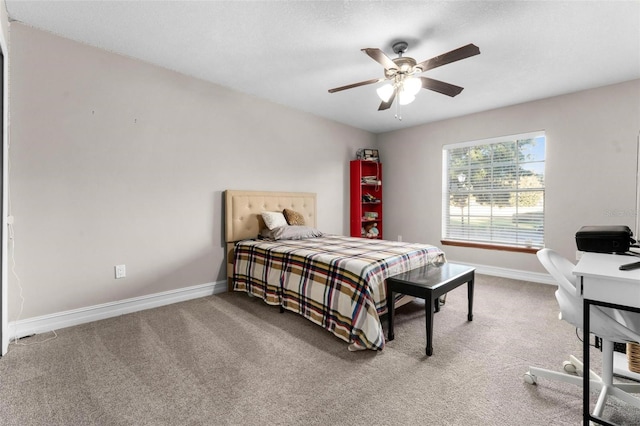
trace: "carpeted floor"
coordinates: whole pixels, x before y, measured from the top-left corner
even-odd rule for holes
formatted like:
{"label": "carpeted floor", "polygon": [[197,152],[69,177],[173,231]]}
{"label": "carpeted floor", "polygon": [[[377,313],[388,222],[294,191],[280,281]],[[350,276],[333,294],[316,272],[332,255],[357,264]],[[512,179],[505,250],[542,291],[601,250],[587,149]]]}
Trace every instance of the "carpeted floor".
{"label": "carpeted floor", "polygon": [[[4,425],[310,425],[580,425],[582,390],[573,386],[541,379],[537,387],[522,382],[529,365],[559,369],[569,354],[581,355],[581,345],[572,326],[558,319],[553,286],[477,275],[473,323],[466,321],[466,285],[448,294],[447,303],[435,317],[434,356],[425,357],[424,306],[419,301],[398,309],[395,341],[389,342],[383,351],[348,352],[346,343],[316,325],[290,312],[280,314],[277,309],[243,293],[226,293],[60,330],[56,339],[35,345],[51,336],[44,334],[20,341],[30,346],[11,344],[8,354],[0,360],[0,423]],[[622,425],[640,425],[640,412],[615,402],[606,409],[605,416]],[[594,368],[599,366],[600,354],[592,349]]]}

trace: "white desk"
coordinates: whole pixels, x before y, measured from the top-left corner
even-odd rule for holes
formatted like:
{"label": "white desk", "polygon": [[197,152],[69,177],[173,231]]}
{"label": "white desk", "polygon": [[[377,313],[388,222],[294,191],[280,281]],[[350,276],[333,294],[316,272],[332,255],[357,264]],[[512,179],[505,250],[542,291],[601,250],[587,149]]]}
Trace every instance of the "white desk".
{"label": "white desk", "polygon": [[640,257],[610,254],[594,253],[584,253],[574,270],[573,274],[582,278],[582,283],[578,280],[577,290],[582,292],[579,296],[592,300],[640,308],[640,269],[628,271],[622,271],[618,269],[620,265],[640,261]]}
{"label": "white desk", "polygon": [[[574,269],[573,274],[578,277],[577,290],[584,301],[584,334],[583,343],[584,371],[589,371],[589,335],[590,305],[596,305],[640,312],[640,269],[629,271],[622,271],[618,269],[620,265],[640,260],[640,258],[631,256],[594,253],[584,253],[582,257]],[[589,409],[589,374],[584,374],[583,403],[583,424],[587,425],[589,421],[596,421],[602,424],[610,424],[603,420],[592,416]]]}

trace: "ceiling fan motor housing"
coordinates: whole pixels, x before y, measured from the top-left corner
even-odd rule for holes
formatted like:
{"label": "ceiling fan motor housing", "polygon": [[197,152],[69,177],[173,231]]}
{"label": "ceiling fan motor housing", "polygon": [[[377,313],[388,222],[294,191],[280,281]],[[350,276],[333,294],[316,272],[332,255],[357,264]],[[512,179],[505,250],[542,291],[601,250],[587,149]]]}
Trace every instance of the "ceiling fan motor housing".
{"label": "ceiling fan motor housing", "polygon": [[409,75],[417,72],[421,72],[422,70],[418,68],[415,68],[416,64],[415,58],[407,57],[400,57],[391,60],[397,65],[398,69],[397,70],[393,69],[386,69],[384,72],[386,78],[391,78],[397,74]]}

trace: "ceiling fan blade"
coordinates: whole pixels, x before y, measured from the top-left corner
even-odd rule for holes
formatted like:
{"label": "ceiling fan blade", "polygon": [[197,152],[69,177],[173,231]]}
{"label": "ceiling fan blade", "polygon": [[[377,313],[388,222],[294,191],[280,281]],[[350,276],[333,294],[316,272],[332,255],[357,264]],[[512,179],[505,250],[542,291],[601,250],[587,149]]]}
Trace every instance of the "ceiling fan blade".
{"label": "ceiling fan blade", "polygon": [[329,93],[334,93],[340,91],[349,89],[365,85],[372,84],[385,80],[385,78],[378,78],[351,84],[331,89],[328,90]]}
{"label": "ceiling fan blade", "polygon": [[469,44],[459,48],[419,63],[415,67],[421,68],[423,72],[440,66],[473,56],[480,54],[479,48],[473,44]]}
{"label": "ceiling fan blade", "polygon": [[397,90],[398,89],[394,89],[394,90],[388,101],[383,101],[380,105],[378,109],[378,111],[389,109],[393,102],[396,96]]}
{"label": "ceiling fan blade", "polygon": [[426,89],[432,90],[451,97],[455,97],[457,95],[463,90],[463,88],[452,84],[447,83],[437,80],[425,77],[419,77],[422,82],[422,87]]}
{"label": "ceiling fan blade", "polygon": [[367,48],[363,49],[360,49],[373,59],[382,65],[383,65],[386,70],[394,69],[398,70],[398,66],[381,50],[376,48]]}

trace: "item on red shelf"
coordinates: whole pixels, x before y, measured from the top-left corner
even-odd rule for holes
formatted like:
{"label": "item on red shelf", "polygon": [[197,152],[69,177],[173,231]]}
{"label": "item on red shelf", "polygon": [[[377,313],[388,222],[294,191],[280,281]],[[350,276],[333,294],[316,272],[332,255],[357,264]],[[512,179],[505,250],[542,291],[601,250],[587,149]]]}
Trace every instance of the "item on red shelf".
{"label": "item on red shelf", "polygon": [[368,193],[366,193],[362,195],[363,202],[372,203],[376,203],[380,201],[375,197],[372,195]]}
{"label": "item on red shelf", "polygon": [[358,149],[356,153],[356,158],[360,160],[374,161],[378,162],[380,161],[379,157],[379,153],[377,149]]}
{"label": "item on red shelf", "polygon": [[379,231],[376,223],[370,223],[366,225],[365,225],[364,229],[365,231],[365,235],[363,235],[367,238],[377,238],[379,234]]}

